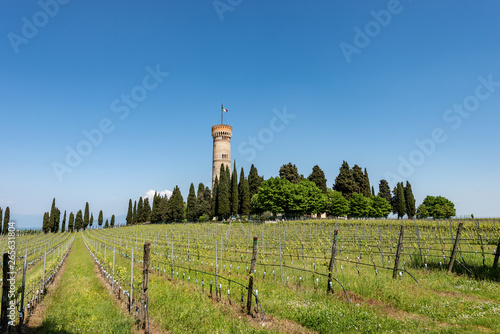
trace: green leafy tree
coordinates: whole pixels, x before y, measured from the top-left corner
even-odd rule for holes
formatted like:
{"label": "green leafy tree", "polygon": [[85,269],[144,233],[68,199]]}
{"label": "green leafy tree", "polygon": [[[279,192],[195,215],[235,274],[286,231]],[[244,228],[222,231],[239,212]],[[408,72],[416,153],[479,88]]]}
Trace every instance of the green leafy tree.
{"label": "green leafy tree", "polygon": [[341,217],[345,216],[349,214],[349,201],[343,196],[341,192],[328,189],[327,192],[327,212],[331,215],[337,217]]}
{"label": "green leafy tree", "polygon": [[392,209],[391,205],[390,204],[386,199],[379,196],[371,196],[370,201],[369,217],[378,218],[383,217],[387,218]]}
{"label": "green leafy tree", "polygon": [[46,233],[50,232],[50,216],[49,212],[45,212],[43,217],[43,221],[42,230],[45,234]]}
{"label": "green leafy tree", "polygon": [[105,229],[109,228],[109,223],[108,219],[106,219],[104,227]]}
{"label": "green leafy tree", "polygon": [[222,218],[227,218],[230,214],[230,194],[229,181],[227,178],[227,173],[225,172],[225,168],[223,164],[221,164],[220,173],[219,185],[218,190],[218,206],[217,211],[219,216],[222,216]]}
{"label": "green leafy tree", "polygon": [[90,217],[89,206],[88,202],[86,202],[85,207],[83,222],[83,229],[86,230],[90,222]]}
{"label": "green leafy tree", "polygon": [[349,207],[350,207],[350,216],[353,217],[368,217],[370,209],[370,200],[362,194],[355,192],[351,195]]}
{"label": "green leafy tree", "polygon": [[356,185],[353,177],[353,173],[346,161],[344,161],[339,170],[339,173],[335,180],[335,183],[333,189],[337,191],[341,192],[344,197],[349,200],[352,194],[356,189]]}
{"label": "green leafy tree", "polygon": [[83,227],[83,215],[81,210],[79,210],[76,215],[75,220],[75,230],[78,231],[82,229]]}
{"label": "green leafy tree", "polygon": [[101,227],[103,223],[103,213],[101,209],[98,216],[98,226]]}
{"label": "green leafy tree", "polygon": [[150,221],[151,213],[151,207],[149,203],[149,198],[145,197],[143,202],[142,219],[143,222],[147,222]]}
{"label": "green leafy tree", "polygon": [[303,180],[298,184],[291,183],[288,179],[274,177],[267,180],[262,183],[257,194],[252,197],[251,204],[253,212],[262,212],[269,211],[275,214],[282,213],[297,215],[323,212],[327,205],[326,197],[321,191],[312,181]]}
{"label": "green leafy tree", "polygon": [[406,213],[408,217],[408,219],[412,219],[415,215],[416,211],[415,200],[414,196],[412,192],[411,184],[407,181],[404,189],[404,193],[406,209]]}
{"label": "green leafy tree", "polygon": [[239,211],[239,196],[238,179],[236,165],[235,161],[234,160],[234,165],[232,175],[231,177],[230,204],[231,215],[237,215]]}
{"label": "green leafy tree", "polygon": [[70,233],[73,232],[74,228],[74,222],[75,218],[73,213],[71,212],[70,212],[68,224],[68,230]]}
{"label": "green leafy tree", "polygon": [[397,209],[398,219],[399,219],[403,218],[406,212],[406,207],[404,189],[403,183],[402,182],[397,184]]}
{"label": "green leafy tree", "polygon": [[301,179],[302,179],[300,175],[296,166],[290,162],[290,163],[284,165],[280,167],[279,174],[280,178],[289,180],[291,182],[296,184],[300,183]]}
{"label": "green leafy tree", "polygon": [[[132,209],[132,201],[133,200],[129,199],[128,209],[126,219],[126,225],[131,225],[132,223],[133,214]],[[155,195],[156,197],[156,192]]]}
{"label": "green leafy tree", "polygon": [[256,167],[252,164],[249,172],[248,179],[249,184],[250,196],[248,197],[252,198],[253,195],[257,194],[260,185],[264,180],[264,178],[258,175],[258,171]]}
{"label": "green leafy tree", "polygon": [[188,196],[187,198],[186,215],[186,219],[189,221],[195,221],[198,216],[196,209],[197,198],[196,197],[194,185],[195,184],[191,183]]}
{"label": "green leafy tree", "polygon": [[66,211],[65,209],[62,223],[61,232],[65,232],[66,226]]}
{"label": "green leafy tree", "polygon": [[427,196],[417,210],[417,216],[420,218],[432,217],[435,219],[447,219],[452,217],[456,215],[455,207],[453,202],[444,197],[440,196]]}
{"label": "green leafy tree", "polygon": [[322,169],[317,165],[315,165],[312,170],[311,174],[306,178],[310,181],[314,182],[319,189],[325,194],[327,194],[327,181],[325,177],[325,175]]}
{"label": "green leafy tree", "polygon": [[387,200],[390,204],[391,200],[391,193],[390,188],[388,183],[385,179],[381,179],[379,183],[379,189],[378,196],[383,198]]}
{"label": "green leafy tree", "polygon": [[115,224],[115,215],[112,215],[111,218],[110,227],[113,228]]}

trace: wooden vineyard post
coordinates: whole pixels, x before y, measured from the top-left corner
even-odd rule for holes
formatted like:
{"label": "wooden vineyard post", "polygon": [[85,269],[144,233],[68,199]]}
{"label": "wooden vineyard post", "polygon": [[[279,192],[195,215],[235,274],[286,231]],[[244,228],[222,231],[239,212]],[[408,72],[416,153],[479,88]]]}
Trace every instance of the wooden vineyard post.
{"label": "wooden vineyard post", "polygon": [[451,255],[449,264],[448,269],[448,273],[451,273],[456,256],[456,251],[457,253],[460,238],[461,232],[463,225],[463,223],[459,223],[459,225],[457,229],[457,232],[453,248]]}
{"label": "wooden vineyard post", "polygon": [[493,268],[497,268],[500,256],[500,237],[498,243],[497,248],[495,254],[494,262],[493,264]]}
{"label": "wooden vineyard post", "polygon": [[251,313],[252,295],[253,290],[254,274],[255,267],[257,255],[257,237],[253,237],[253,249],[251,262],[249,280],[248,292],[247,305],[247,311],[249,315]]}
{"label": "wooden vineyard post", "polygon": [[24,310],[24,306],[25,286],[26,279],[27,261],[27,249],[25,255],[24,259],[23,270],[22,287],[21,298],[21,302],[19,320],[19,325],[22,326],[25,317]]}
{"label": "wooden vineyard post", "polygon": [[401,225],[400,233],[399,238],[396,254],[395,261],[395,263],[393,271],[393,279],[397,279],[399,268],[399,262],[401,254],[403,250],[404,229],[404,225]]}
{"label": "wooden vineyard post", "polygon": [[146,309],[148,301],[148,294],[149,278],[150,256],[150,252],[151,246],[150,242],[146,242],[144,245],[143,271],[143,278],[140,299],[139,321],[140,321],[142,328],[145,328],[146,320]]}
{"label": "wooden vineyard post", "polygon": [[3,256],[2,279],[3,277],[2,286],[1,312],[0,320],[0,324],[2,333],[8,333],[8,312],[9,300],[8,296],[9,286],[8,276],[9,264],[9,257],[8,253],[4,253]]}
{"label": "wooden vineyard post", "polygon": [[332,244],[331,257],[329,265],[328,284],[327,288],[327,292],[332,292],[333,294],[332,279],[332,275],[333,267],[335,260],[337,245],[337,240],[338,230],[334,230],[334,236],[332,240]]}

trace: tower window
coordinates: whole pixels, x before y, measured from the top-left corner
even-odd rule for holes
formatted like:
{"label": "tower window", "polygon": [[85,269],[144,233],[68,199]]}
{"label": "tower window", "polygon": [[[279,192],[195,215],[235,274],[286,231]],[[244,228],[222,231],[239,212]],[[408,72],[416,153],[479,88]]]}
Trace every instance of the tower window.
{"label": "tower window", "polygon": [[228,154],[222,154],[222,157],[223,159],[227,159],[228,158]]}

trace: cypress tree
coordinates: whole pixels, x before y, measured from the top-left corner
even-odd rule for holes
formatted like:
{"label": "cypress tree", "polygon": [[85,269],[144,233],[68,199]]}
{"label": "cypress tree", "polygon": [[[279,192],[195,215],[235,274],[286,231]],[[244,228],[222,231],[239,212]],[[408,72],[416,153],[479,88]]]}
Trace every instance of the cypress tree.
{"label": "cypress tree", "polygon": [[391,201],[391,193],[390,188],[388,183],[385,179],[381,179],[379,185],[379,189],[378,196],[384,198],[390,203]]}
{"label": "cypress tree", "polygon": [[88,226],[90,221],[89,222],[90,217],[89,212],[89,206],[88,202],[86,202],[85,207],[83,223],[83,229],[86,230]]}
{"label": "cypress tree", "polygon": [[83,228],[83,215],[81,210],[79,210],[75,218],[75,230],[78,231]]}
{"label": "cypress tree", "polygon": [[91,229],[92,228],[93,222],[93,213],[91,213],[89,225]]}
{"label": "cypress tree", "polygon": [[65,209],[62,223],[61,232],[65,232],[66,224],[66,211]]}
{"label": "cypress tree", "polygon": [[242,202],[243,200],[242,195],[243,187],[243,183],[245,179],[245,176],[243,167],[242,166],[240,173],[239,181],[238,186],[238,196],[239,202],[238,209],[238,213],[241,214],[242,208]]}
{"label": "cypress tree", "polygon": [[346,199],[350,199],[352,193],[356,191],[356,185],[354,181],[353,175],[353,171],[349,167],[348,162],[344,161],[339,169],[339,173],[335,180],[335,184],[334,185],[333,190],[341,192]]}
{"label": "cypress tree", "polygon": [[364,168],[363,180],[362,185],[362,192],[365,197],[371,197],[371,189],[368,174],[366,168]]}
{"label": "cypress tree", "polygon": [[109,223],[107,218],[105,222],[104,228],[109,228]]}
{"label": "cypress tree", "polygon": [[194,184],[192,183],[191,183],[188,196],[187,198],[186,217],[188,221],[194,221],[197,217],[196,208],[197,198],[195,192]]}
{"label": "cypress tree", "polygon": [[219,185],[218,176],[216,175],[212,192],[212,215],[213,217],[217,217],[219,215],[218,210],[218,203]]}
{"label": "cypress tree", "polygon": [[134,201],[133,211],[132,218],[133,224],[137,224],[137,201]]}
{"label": "cypress tree", "polygon": [[173,191],[170,199],[168,200],[167,205],[167,218],[168,220],[179,221],[185,218],[185,212],[183,199],[182,195],[178,186],[176,184],[176,186]]}
{"label": "cypress tree", "polygon": [[54,211],[54,217],[53,228],[53,232],[55,233],[59,231],[60,219],[60,210],[56,207]]}
{"label": "cypress tree", "polygon": [[98,216],[98,226],[101,227],[103,223],[103,213],[101,209]]}
{"label": "cypress tree", "polygon": [[405,215],[406,211],[405,196],[404,191],[404,187],[402,182],[400,183],[398,183],[397,190],[397,196],[398,202],[397,207],[398,219],[403,217]]}
{"label": "cypress tree", "polygon": [[151,219],[150,217],[151,222],[157,222],[162,220],[161,214],[162,206],[162,197],[155,192],[155,195],[153,199],[153,206],[151,214]]}
{"label": "cypress tree", "polygon": [[50,230],[50,217],[49,212],[45,212],[43,218],[43,223],[42,230],[44,233],[48,233]]}
{"label": "cypress tree", "polygon": [[374,196],[375,196],[375,193],[373,185],[371,188],[371,195]]}
{"label": "cypress tree", "polygon": [[250,213],[250,195],[249,184],[248,180],[244,179],[243,182],[241,200],[241,207],[240,211],[242,215],[249,215]]}
{"label": "cypress tree", "polygon": [[[131,225],[132,223],[132,201],[133,200],[129,199],[128,209],[126,219],[126,223],[127,225]],[[156,192],[155,195],[156,197]]]}
{"label": "cypress tree", "polygon": [[51,233],[52,232],[53,232],[55,228],[55,214],[56,216],[55,208],[56,210],[55,203],[55,198],[53,198],[53,200],[51,208],[49,215],[49,220],[48,227]]}
{"label": "cypress tree", "polygon": [[352,168],[352,176],[354,181],[355,187],[354,185],[355,192],[365,195],[364,194],[365,180],[363,172],[361,168],[356,163]]}
{"label": "cypress tree", "polygon": [[218,192],[218,215],[222,216],[223,218],[227,217],[230,213],[229,186],[228,188],[229,183],[227,177],[227,173],[224,168],[224,164],[221,164],[220,173],[219,187]]}
{"label": "cypress tree", "polygon": [[159,207],[160,220],[165,221],[167,220],[168,200],[168,196],[165,194],[161,199]]}
{"label": "cypress tree", "polygon": [[111,218],[111,223],[110,224],[111,228],[113,228],[115,224],[115,215],[112,215]]}
{"label": "cypress tree", "polygon": [[8,232],[8,225],[10,221],[10,208],[7,206],[5,210],[4,220],[3,225],[3,234],[7,234]]}
{"label": "cypress tree", "polygon": [[301,179],[301,177],[296,166],[290,162],[289,163],[284,165],[280,167],[279,174],[280,178],[289,180],[292,183],[296,184],[300,183]]}
{"label": "cypress tree", "polygon": [[137,222],[138,224],[143,223],[143,201],[142,197],[140,197],[137,206]]}
{"label": "cypress tree", "polygon": [[415,200],[412,191],[411,184],[407,181],[406,180],[406,185],[404,189],[405,200],[406,210],[406,214],[408,215],[408,219],[412,219],[415,215],[416,211],[415,204]]}
{"label": "cypress tree", "polygon": [[144,200],[143,205],[143,209],[142,220],[143,222],[147,222],[150,221],[151,213],[151,208],[149,202],[149,198],[146,197]]}
{"label": "cypress tree", "polygon": [[235,160],[233,170],[231,182],[231,215],[237,215],[238,213],[239,201],[238,196],[239,198],[238,180],[236,167]]}
{"label": "cypress tree", "polygon": [[315,183],[318,188],[325,194],[327,193],[327,181],[325,177],[325,175],[321,168],[317,165],[315,165],[312,170],[311,174],[309,175],[307,179]]}
{"label": "cypress tree", "polygon": [[0,234],[2,233],[3,219],[3,212],[1,206],[0,208]]}
{"label": "cypress tree", "polygon": [[260,185],[263,181],[263,177],[258,176],[258,171],[256,167],[252,164],[249,172],[248,179],[249,184],[250,198],[252,198],[252,196],[258,192],[258,189]]}
{"label": "cypress tree", "polygon": [[70,212],[68,224],[68,230],[70,233],[73,232],[74,226],[74,214],[71,212]]}

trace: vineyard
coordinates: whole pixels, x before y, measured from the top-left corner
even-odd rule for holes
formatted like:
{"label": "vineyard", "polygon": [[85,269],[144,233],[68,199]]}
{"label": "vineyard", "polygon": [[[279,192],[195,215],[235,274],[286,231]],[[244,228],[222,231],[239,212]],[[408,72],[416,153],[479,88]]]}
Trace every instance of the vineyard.
{"label": "vineyard", "polygon": [[[353,330],[411,332],[438,331],[500,331],[500,272],[494,263],[500,236],[500,222],[496,220],[432,221],[340,220],[246,224],[183,224],[147,225],[86,231],[82,234],[86,245],[116,297],[125,303],[132,315],[138,315],[143,304],[148,323],[176,332],[194,331],[203,332],[261,331],[332,332]],[[139,301],[143,287],[143,271],[144,245],[147,241],[151,243],[148,299],[145,305]],[[456,250],[449,275],[450,259],[454,246]],[[401,222],[406,225],[402,232]]]}
{"label": "vineyard", "polygon": [[[108,332],[131,332],[137,319],[144,324],[144,331],[163,332],[276,332],[314,332],[325,333],[359,331],[376,332],[500,332],[500,271],[498,263],[500,252],[500,220],[399,221],[393,220],[312,220],[297,222],[173,224],[144,225],[106,229],[94,229],[76,233],[26,234],[19,232],[15,239],[16,259],[14,269],[15,289],[10,298],[15,305],[12,316],[14,324],[19,325],[30,320],[45,299],[49,299],[50,312],[69,312],[73,308],[87,310],[75,321],[77,313],[57,314],[55,323],[40,327],[42,332],[60,331],[95,332],[96,325]],[[68,257],[71,264],[70,274],[59,286],[51,284]],[[6,236],[0,242],[3,253],[8,253],[11,248]],[[72,328],[65,327],[67,322],[75,324]]]}

